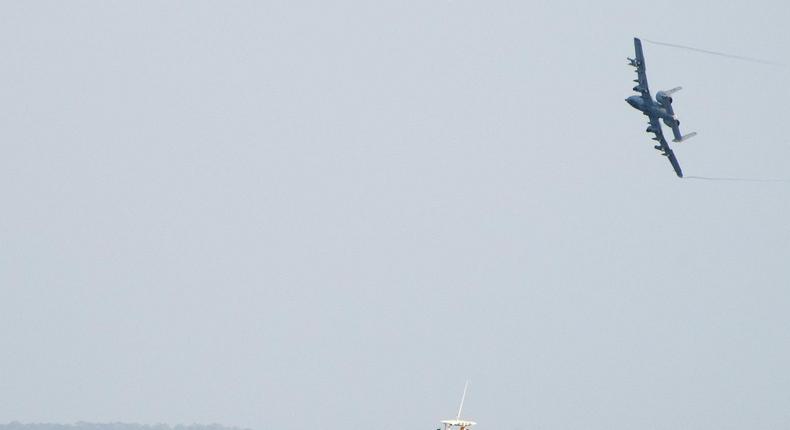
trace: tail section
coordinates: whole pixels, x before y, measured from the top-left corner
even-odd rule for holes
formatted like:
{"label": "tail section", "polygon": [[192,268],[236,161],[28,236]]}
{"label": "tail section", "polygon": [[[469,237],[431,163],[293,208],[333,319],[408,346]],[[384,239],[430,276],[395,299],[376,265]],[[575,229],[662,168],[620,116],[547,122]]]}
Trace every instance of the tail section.
{"label": "tail section", "polygon": [[681,88],[683,87],[679,86],[672,89],[664,91],[663,92],[665,96],[670,96],[675,93],[683,89]]}
{"label": "tail section", "polygon": [[659,91],[656,95],[656,101],[660,104],[673,116],[672,106],[671,105],[673,101],[672,95],[682,89],[682,87],[676,87],[669,90],[663,91]]}
{"label": "tail section", "polygon": [[673,140],[673,142],[678,143],[684,142],[685,141],[697,135],[697,132],[692,132],[685,135],[680,136],[679,128],[673,128],[673,132],[676,136]]}
{"label": "tail section", "polygon": [[659,104],[663,106],[669,117],[663,119],[664,123],[672,129],[674,137],[673,142],[680,143],[697,135],[696,131],[683,136],[679,128],[680,122],[676,117],[672,106],[673,100],[672,95],[683,88],[679,86],[669,90],[661,91],[656,94],[656,99]]}

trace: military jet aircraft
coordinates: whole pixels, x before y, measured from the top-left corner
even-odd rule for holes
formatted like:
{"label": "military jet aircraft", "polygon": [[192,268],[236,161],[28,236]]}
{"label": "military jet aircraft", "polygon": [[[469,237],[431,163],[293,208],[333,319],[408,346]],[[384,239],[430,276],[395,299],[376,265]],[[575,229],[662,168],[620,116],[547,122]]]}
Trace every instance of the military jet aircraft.
{"label": "military jet aircraft", "polygon": [[637,79],[633,81],[637,83],[633,90],[642,94],[629,97],[625,99],[628,104],[640,111],[650,119],[646,132],[655,134],[654,140],[659,143],[653,147],[668,158],[674,170],[678,177],[683,177],[682,171],[673,151],[669,146],[663,134],[661,125],[659,120],[672,129],[674,137],[673,142],[677,143],[682,142],[696,135],[695,131],[684,136],[681,133],[679,127],[680,122],[676,117],[672,107],[672,94],[682,89],[678,87],[665,91],[658,91],[655,100],[652,99],[648,85],[646,74],[646,67],[640,38],[634,38],[636,58],[627,58],[630,66],[636,67]]}

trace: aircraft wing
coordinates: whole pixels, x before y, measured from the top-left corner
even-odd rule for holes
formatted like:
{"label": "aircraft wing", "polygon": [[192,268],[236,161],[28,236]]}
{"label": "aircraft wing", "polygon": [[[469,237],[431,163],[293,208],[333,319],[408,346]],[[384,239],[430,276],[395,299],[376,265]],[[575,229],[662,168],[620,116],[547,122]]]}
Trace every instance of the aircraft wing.
{"label": "aircraft wing", "polygon": [[641,41],[639,38],[634,38],[635,51],[636,57],[632,63],[633,66],[636,67],[636,71],[638,78],[634,81],[639,84],[633,90],[640,92],[645,99],[651,99],[646,73],[646,68],[644,56]]}
{"label": "aircraft wing", "polygon": [[655,131],[651,131],[655,134],[654,140],[658,142],[662,152],[662,155],[666,156],[673,168],[677,176],[682,178],[683,174],[678,161],[672,150],[669,146],[663,134],[658,117],[650,117],[650,122],[651,128]]}

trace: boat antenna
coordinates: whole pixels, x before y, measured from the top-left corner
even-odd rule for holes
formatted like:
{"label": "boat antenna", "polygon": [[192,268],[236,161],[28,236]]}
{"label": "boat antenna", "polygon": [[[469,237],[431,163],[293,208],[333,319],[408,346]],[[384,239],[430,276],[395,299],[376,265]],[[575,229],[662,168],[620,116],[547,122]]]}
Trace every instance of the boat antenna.
{"label": "boat antenna", "polygon": [[465,384],[464,390],[463,393],[458,412],[456,419],[456,420],[460,420],[463,406],[469,383],[468,379]]}

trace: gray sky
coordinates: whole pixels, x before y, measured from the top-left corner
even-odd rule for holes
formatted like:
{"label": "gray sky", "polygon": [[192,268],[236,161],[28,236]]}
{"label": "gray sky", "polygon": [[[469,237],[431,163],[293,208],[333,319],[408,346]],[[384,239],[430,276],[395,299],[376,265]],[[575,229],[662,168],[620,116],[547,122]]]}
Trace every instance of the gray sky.
{"label": "gray sky", "polygon": [[[465,378],[472,381],[466,409],[482,430],[786,429],[790,422],[790,264],[790,183],[680,181],[652,147],[642,116],[625,103],[634,74],[626,64],[634,35],[789,63],[788,1],[732,1],[714,6],[701,1],[632,2],[423,0],[419,1],[7,2],[0,3],[0,131],[0,342],[0,421],[55,421],[219,422],[262,430],[331,429],[431,429],[455,412]],[[790,179],[787,68],[760,65],[645,44],[651,89],[685,86],[674,102],[685,132],[700,132],[675,152],[687,175]]]}

